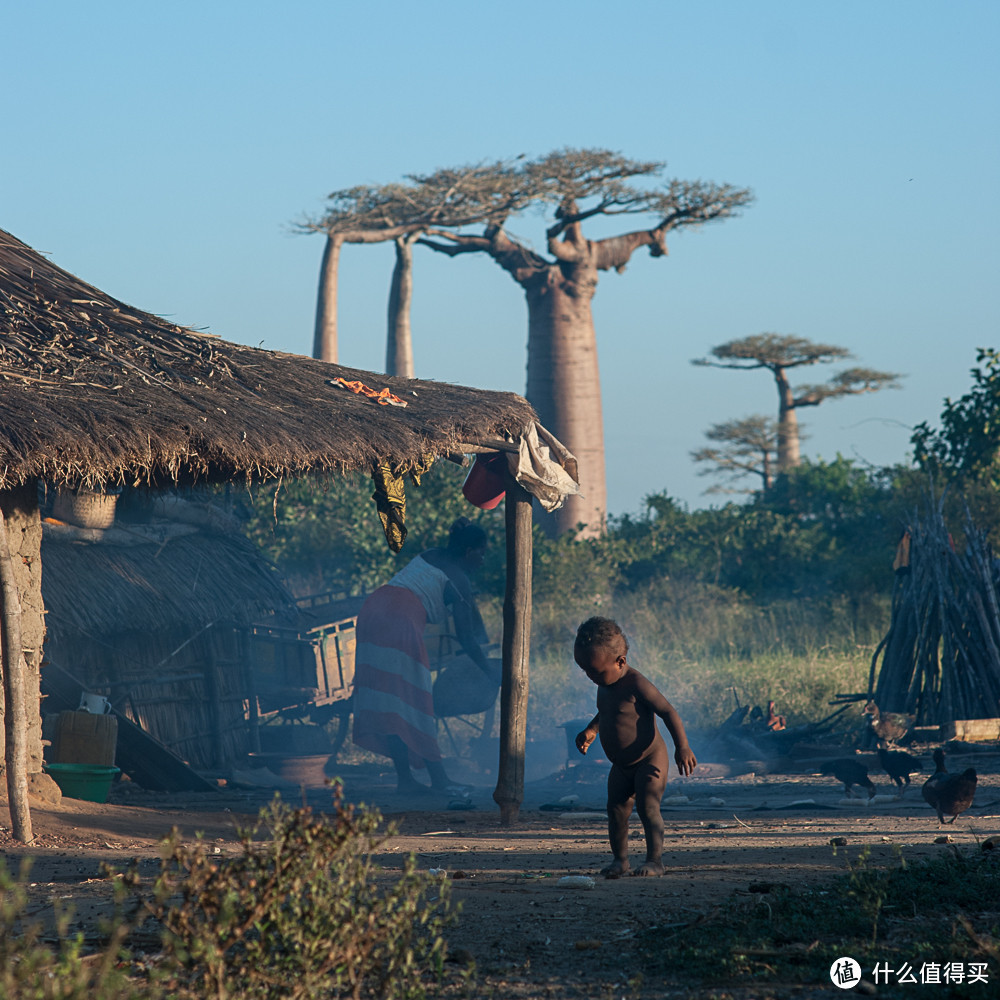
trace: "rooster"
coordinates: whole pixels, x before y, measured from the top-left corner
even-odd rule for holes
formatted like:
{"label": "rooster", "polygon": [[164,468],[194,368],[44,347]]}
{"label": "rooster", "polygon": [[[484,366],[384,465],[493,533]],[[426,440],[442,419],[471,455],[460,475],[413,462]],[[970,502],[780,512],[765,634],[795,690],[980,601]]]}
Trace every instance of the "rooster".
{"label": "rooster", "polygon": [[785,716],[777,714],[775,710],[775,703],[772,699],[768,704],[766,722],[766,728],[773,732],[782,731],[786,729],[786,720]]}
{"label": "rooster", "polygon": [[868,718],[869,724],[879,740],[891,745],[902,741],[913,727],[916,721],[916,716],[900,713],[882,713],[874,701],[868,701],[862,711]]}

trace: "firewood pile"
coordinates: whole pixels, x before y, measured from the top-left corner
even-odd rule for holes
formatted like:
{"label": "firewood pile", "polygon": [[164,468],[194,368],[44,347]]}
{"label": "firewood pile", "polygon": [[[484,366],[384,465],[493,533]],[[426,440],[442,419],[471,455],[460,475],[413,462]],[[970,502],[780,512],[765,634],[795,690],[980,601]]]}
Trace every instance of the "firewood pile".
{"label": "firewood pile", "polygon": [[966,508],[963,525],[964,539],[958,544],[947,530],[939,500],[923,518],[915,518],[897,550],[890,628],[872,658],[868,695],[884,711],[915,714],[917,726],[945,725],[956,720],[986,719],[1000,716],[1000,562],[991,553],[984,534],[975,527]]}

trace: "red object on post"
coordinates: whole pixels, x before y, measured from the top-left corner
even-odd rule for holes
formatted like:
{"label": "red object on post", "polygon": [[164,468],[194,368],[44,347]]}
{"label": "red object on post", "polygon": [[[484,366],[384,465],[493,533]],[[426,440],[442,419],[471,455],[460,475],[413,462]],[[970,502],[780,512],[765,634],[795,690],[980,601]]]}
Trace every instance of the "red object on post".
{"label": "red object on post", "polygon": [[503,473],[507,466],[506,455],[501,452],[488,455],[478,454],[462,487],[463,494],[470,503],[484,510],[494,509],[505,496],[505,482]]}

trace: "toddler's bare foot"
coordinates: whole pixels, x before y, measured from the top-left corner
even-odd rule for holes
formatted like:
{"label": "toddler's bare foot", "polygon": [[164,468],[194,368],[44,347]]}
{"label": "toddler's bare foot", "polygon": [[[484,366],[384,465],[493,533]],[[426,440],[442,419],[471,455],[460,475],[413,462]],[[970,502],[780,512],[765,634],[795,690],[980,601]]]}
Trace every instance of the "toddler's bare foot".
{"label": "toddler's bare foot", "polygon": [[662,862],[650,861],[645,861],[634,873],[635,876],[662,876],[665,870]]}
{"label": "toddler's bare foot", "polygon": [[602,869],[600,874],[609,879],[617,879],[630,872],[630,865],[627,859],[620,860],[616,858],[610,865]]}

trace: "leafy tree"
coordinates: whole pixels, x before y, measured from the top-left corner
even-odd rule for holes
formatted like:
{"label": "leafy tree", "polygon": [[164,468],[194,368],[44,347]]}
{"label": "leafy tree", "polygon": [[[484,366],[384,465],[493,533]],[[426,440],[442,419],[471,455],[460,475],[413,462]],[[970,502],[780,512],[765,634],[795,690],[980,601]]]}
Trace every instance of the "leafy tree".
{"label": "leafy tree", "polygon": [[402,552],[395,556],[388,548],[372,497],[372,480],[361,472],[327,479],[302,478],[250,494],[246,532],[281,569],[297,596],[328,591],[360,596],[379,587],[422,550],[445,543],[450,525],[458,516],[467,516],[486,530],[490,540],[486,560],[476,579],[479,587],[491,593],[503,594],[505,557],[502,507],[490,512],[479,510],[465,500],[460,490],[466,471],[444,460],[422,476],[420,487],[407,482],[407,538]]}
{"label": "leafy tree", "polygon": [[899,387],[899,375],[858,367],[848,368],[831,377],[827,382],[793,388],[789,380],[789,369],[853,357],[846,349],[838,346],[815,343],[800,337],[764,333],[728,342],[711,349],[712,360],[708,358],[694,359],[692,364],[741,370],[766,369],[771,372],[777,388],[779,400],[777,428],[778,470],[786,473],[800,464],[800,434],[797,410],[804,407],[816,406],[830,399]]}
{"label": "leafy tree", "polygon": [[[694,462],[711,463],[710,467],[700,470],[699,475],[722,474],[730,481],[741,480],[748,475],[759,477],[761,490],[766,491],[771,488],[774,479],[777,433],[777,424],[773,419],[757,415],[713,425],[704,435],[710,440],[718,443],[719,447],[704,447],[691,452]],[[718,486],[712,486],[705,492],[712,493],[738,491]],[[754,492],[743,488],[740,492]]]}
{"label": "leafy tree", "polygon": [[319,218],[308,218],[295,227],[301,232],[326,234],[326,242],[321,265],[313,353],[314,357],[335,363],[338,359],[337,330],[337,279],[340,250],[344,243],[366,244],[390,241],[395,243],[396,259],[389,293],[386,373],[411,377],[414,373],[410,311],[412,296],[412,247],[418,236],[432,226],[463,226],[501,219],[524,205],[516,173],[511,164],[498,162],[449,170],[440,170],[415,182],[345,188],[329,194],[327,211]]}
{"label": "leafy tree", "polygon": [[[523,289],[528,307],[527,395],[547,427],[572,450],[578,459],[583,496],[570,497],[552,519],[558,533],[583,525],[579,538],[601,534],[605,528],[606,492],[599,371],[591,302],[602,270],[624,271],[633,254],[644,246],[654,258],[667,255],[667,232],[729,218],[753,200],[749,190],[699,181],[670,180],[658,185],[664,163],[632,160],[604,149],[563,149],[523,163],[516,170],[514,206],[523,207],[535,201],[553,212],[546,234],[546,255],[511,235],[503,218],[493,218],[477,232],[439,226],[428,228],[419,243],[451,256],[469,253],[485,253]],[[651,226],[600,239],[587,238],[583,225],[596,217],[644,215],[653,219]],[[431,178],[413,177],[418,185]]]}
{"label": "leafy tree", "polygon": [[925,421],[917,425],[911,438],[915,460],[922,469],[949,479],[984,485],[994,490],[1000,488],[1000,354],[994,347],[977,351],[977,366],[971,370],[973,384],[971,390],[956,401],[945,399],[939,429],[933,430]]}

